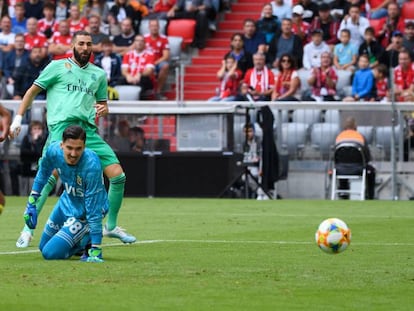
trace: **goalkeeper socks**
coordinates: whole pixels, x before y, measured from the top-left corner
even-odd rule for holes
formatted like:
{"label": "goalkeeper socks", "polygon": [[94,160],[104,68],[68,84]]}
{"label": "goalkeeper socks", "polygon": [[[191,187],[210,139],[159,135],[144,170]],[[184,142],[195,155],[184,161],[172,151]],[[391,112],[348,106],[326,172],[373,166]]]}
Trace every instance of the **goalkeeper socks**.
{"label": "goalkeeper socks", "polygon": [[124,173],[115,177],[109,179],[110,184],[109,185],[108,195],[109,203],[109,209],[107,221],[107,229],[112,230],[116,227],[117,223],[117,217],[122,203],[125,185],[126,177]]}
{"label": "goalkeeper socks", "polygon": [[[52,175],[51,175],[48,180],[46,184],[43,188],[40,196],[37,200],[36,204],[36,208],[38,215],[40,214],[47,199],[50,193],[54,188],[57,182],[56,178]],[[30,229],[26,224],[23,229],[24,232],[30,232],[33,237],[33,234],[34,230]]]}

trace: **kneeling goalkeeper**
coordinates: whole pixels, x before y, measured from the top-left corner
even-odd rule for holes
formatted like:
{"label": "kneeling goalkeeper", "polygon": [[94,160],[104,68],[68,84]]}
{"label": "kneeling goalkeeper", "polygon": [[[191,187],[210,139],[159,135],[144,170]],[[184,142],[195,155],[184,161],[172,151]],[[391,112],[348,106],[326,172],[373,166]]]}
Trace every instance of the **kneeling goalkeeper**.
{"label": "kneeling goalkeeper", "polygon": [[99,158],[95,152],[85,148],[86,133],[80,126],[74,125],[66,128],[63,133],[61,142],[52,143],[48,148],[45,155],[40,162],[39,171],[36,176],[24,215],[25,221],[29,228],[34,229],[37,223],[36,201],[53,170],[57,170],[62,181],[64,189],[62,194],[50,215],[44,228],[39,247],[44,259],[66,259],[83,250],[90,242],[91,246],[80,259],[89,262],[102,262],[102,251],[101,247],[102,237],[102,220],[108,210],[109,202],[103,182],[103,173]]}

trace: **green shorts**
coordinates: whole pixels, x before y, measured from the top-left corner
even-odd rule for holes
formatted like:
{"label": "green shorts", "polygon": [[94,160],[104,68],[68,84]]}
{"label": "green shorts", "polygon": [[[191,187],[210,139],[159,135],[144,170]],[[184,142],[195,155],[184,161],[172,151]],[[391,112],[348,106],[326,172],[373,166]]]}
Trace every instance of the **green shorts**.
{"label": "green shorts", "polygon": [[79,121],[75,121],[71,122],[63,122],[48,127],[49,129],[49,135],[47,140],[43,149],[43,153],[45,153],[49,145],[53,142],[62,140],[62,135],[65,129],[70,125],[78,125],[82,127],[86,132],[86,147],[96,152],[100,159],[101,164],[103,169],[112,164],[118,164],[120,163],[116,155],[112,149],[102,138],[97,132],[96,128],[92,126],[85,122]]}

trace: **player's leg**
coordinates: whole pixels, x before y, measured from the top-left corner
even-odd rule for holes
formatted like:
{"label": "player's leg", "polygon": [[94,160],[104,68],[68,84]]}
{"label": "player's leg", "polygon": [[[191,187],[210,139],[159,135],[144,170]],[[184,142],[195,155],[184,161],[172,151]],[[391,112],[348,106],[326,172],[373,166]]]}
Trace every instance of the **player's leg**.
{"label": "player's leg", "polygon": [[121,208],[123,199],[126,177],[117,157],[109,145],[94,131],[87,131],[86,147],[91,149],[97,153],[101,161],[105,176],[108,178],[109,182],[108,196],[109,204],[109,210],[107,218],[107,222],[104,229],[104,236],[121,239],[120,240],[125,243],[133,243],[137,240],[135,237],[125,232],[126,231],[117,226],[117,219],[120,208]]}
{"label": "player's leg", "polygon": [[[53,235],[47,242],[47,243],[39,247],[42,253],[43,257],[47,260],[61,259],[65,259],[69,258],[73,255],[81,250],[80,242],[84,240],[84,236],[89,234],[89,228],[88,224],[84,221],[77,219],[73,217],[69,217],[65,222],[58,232]],[[56,224],[48,222],[45,228],[45,232],[49,224],[49,228]],[[49,229],[52,231],[55,229]]]}

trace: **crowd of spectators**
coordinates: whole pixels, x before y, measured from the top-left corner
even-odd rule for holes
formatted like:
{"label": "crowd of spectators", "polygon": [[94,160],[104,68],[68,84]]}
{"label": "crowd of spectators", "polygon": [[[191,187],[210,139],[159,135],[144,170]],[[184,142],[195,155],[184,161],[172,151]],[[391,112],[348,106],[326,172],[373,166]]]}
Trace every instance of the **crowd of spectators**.
{"label": "crowd of spectators", "polygon": [[[3,1],[0,19],[0,47],[1,95],[2,99],[20,99],[35,77],[49,61],[72,56],[71,41],[74,32],[85,29],[91,33],[93,45],[93,55],[90,61],[103,68],[106,72],[110,86],[121,84],[137,85],[141,87],[141,99],[166,99],[163,94],[169,72],[169,42],[164,30],[160,26],[161,18],[167,22],[172,19],[194,19],[196,23],[195,36],[191,46],[204,49],[209,31],[215,31],[216,13],[226,7],[226,0],[194,0],[190,1],[180,0],[117,0],[113,1],[99,0],[83,0],[72,2],[65,0],[20,0],[11,2]],[[140,27],[145,19],[149,27]]]}
{"label": "crowd of spectators", "polygon": [[[391,101],[389,72],[391,68],[395,69],[393,77],[395,88],[395,101],[403,101],[412,100],[414,92],[414,81],[412,60],[414,56],[414,20],[402,15],[401,3],[390,0],[379,0],[357,1],[359,0],[325,2],[317,4],[309,0],[275,0],[263,5],[262,15],[256,20],[250,18],[245,20],[240,32],[231,37],[231,51],[224,56],[225,61],[230,53],[236,59],[237,67],[243,74],[237,75],[232,79],[239,79],[239,89],[234,91],[233,82],[227,90],[223,90],[223,66],[219,69],[217,75],[220,81],[218,97],[225,91],[232,96],[220,99],[228,101],[232,99],[243,100],[269,100],[362,101]],[[254,59],[263,54],[266,65],[261,70]],[[336,88],[340,78],[345,79],[346,88]],[[274,81],[270,76],[269,72],[274,73]]]}

